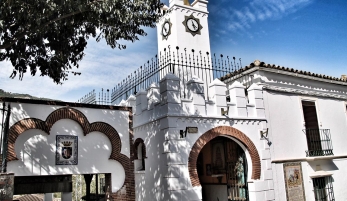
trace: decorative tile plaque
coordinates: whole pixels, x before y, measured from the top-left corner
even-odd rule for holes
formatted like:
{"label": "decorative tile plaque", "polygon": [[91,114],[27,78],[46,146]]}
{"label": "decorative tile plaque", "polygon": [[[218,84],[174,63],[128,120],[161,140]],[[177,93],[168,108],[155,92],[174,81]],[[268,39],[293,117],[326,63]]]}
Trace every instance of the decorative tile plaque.
{"label": "decorative tile plaque", "polygon": [[301,163],[299,162],[295,162],[297,163],[285,163],[283,164],[286,193],[287,201],[305,201],[305,197],[303,181]]}
{"label": "decorative tile plaque", "polygon": [[57,135],[56,138],[56,165],[77,165],[78,163],[78,137],[76,136],[62,135]]}

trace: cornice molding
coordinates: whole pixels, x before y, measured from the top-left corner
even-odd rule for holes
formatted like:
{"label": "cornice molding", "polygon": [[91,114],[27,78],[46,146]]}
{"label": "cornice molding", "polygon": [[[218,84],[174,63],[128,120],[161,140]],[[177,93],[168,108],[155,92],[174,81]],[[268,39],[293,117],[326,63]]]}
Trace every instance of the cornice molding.
{"label": "cornice molding", "polygon": [[338,99],[347,100],[347,94],[343,95],[344,94],[335,94],[327,92],[318,91],[314,91],[308,90],[297,89],[286,87],[275,86],[266,84],[263,84],[263,89],[267,90],[283,92],[288,93],[298,94],[312,96],[322,97],[333,98]]}
{"label": "cornice molding", "polygon": [[[240,117],[236,117],[214,116],[197,116],[193,115],[181,114],[177,113],[179,114],[167,114],[159,116],[153,120],[149,120],[140,124],[135,124],[134,127],[134,131],[137,131],[136,132],[150,129],[151,126],[159,126],[160,122],[161,119],[168,118],[177,118],[175,122],[190,123],[210,123],[225,124],[229,122],[231,124],[248,124],[253,125],[257,124],[258,125],[262,122],[267,122],[267,118],[256,118]],[[138,116],[137,118],[142,118]]]}

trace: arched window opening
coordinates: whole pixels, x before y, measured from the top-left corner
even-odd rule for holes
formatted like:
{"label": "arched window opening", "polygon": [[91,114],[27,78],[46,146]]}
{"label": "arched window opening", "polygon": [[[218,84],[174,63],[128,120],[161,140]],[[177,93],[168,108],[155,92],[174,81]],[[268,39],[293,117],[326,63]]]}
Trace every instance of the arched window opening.
{"label": "arched window opening", "polygon": [[138,138],[135,142],[134,144],[135,154],[134,160],[135,170],[138,171],[144,171],[145,169],[145,168],[146,150],[145,145],[142,139]]}
{"label": "arched window opening", "polygon": [[145,162],[144,158],[145,159],[143,151],[144,147],[143,143],[140,143],[138,146],[138,150],[137,148],[138,154],[138,160],[140,160],[140,165],[139,169],[140,168],[139,170],[145,170]]}

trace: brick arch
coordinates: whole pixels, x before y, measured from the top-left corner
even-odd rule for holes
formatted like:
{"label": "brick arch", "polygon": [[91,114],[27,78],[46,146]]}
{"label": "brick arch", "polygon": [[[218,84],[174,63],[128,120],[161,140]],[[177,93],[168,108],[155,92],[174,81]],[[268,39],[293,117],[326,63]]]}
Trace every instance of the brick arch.
{"label": "brick arch", "polygon": [[220,126],[210,130],[206,132],[202,135],[198,139],[193,146],[189,156],[188,163],[189,174],[191,180],[192,186],[201,186],[198,175],[196,165],[197,159],[200,152],[205,145],[211,140],[219,136],[230,136],[235,138],[242,142],[245,146],[248,151],[249,151],[252,163],[252,174],[251,179],[260,179],[261,169],[261,164],[259,154],[254,144],[245,134],[238,130],[232,127],[228,126]]}
{"label": "brick arch", "polygon": [[[106,135],[109,139],[111,143],[112,148],[111,153],[109,159],[118,161],[123,167],[125,172],[125,180],[122,188],[127,188],[131,191],[134,191],[133,179],[134,177],[132,169],[131,162],[130,158],[125,155],[120,153],[121,149],[121,140],[117,131],[110,125],[106,123],[102,122],[95,122],[90,124],[88,120],[85,115],[81,112],[73,108],[68,107],[64,107],[54,111],[47,117],[45,121],[35,118],[29,118],[21,120],[12,125],[9,130],[8,149],[7,160],[10,161],[18,160],[14,148],[16,139],[25,131],[31,129],[39,129],[43,131],[48,135],[53,125],[58,121],[62,119],[68,119],[73,120],[78,123],[81,127],[85,136],[91,132],[96,131],[100,132]],[[133,195],[129,193],[127,200],[134,200]],[[115,198],[119,194],[115,193]]]}
{"label": "brick arch", "polygon": [[121,141],[118,132],[110,125],[106,123],[102,122],[95,122],[91,124],[83,113],[73,108],[65,107],[54,111],[47,117],[45,121],[35,118],[29,118],[21,120],[15,123],[9,130],[8,151],[7,160],[10,161],[14,160],[18,160],[14,148],[15,142],[19,135],[25,131],[31,129],[39,129],[43,131],[49,135],[49,131],[56,122],[62,119],[68,119],[73,120],[78,123],[81,127],[85,136],[91,132],[98,131],[106,135],[109,139],[111,143],[112,149],[109,159],[117,160],[119,157],[121,149]]}
{"label": "brick arch", "polygon": [[[106,135],[109,139],[111,143],[112,148],[109,160],[115,160],[120,163],[123,167],[125,172],[125,180],[122,189],[126,189],[127,192],[125,196],[124,200],[135,200],[135,195],[131,192],[135,192],[134,185],[134,175],[132,163],[131,159],[125,155],[120,153],[122,144],[118,133],[115,128],[108,124],[104,122],[95,122],[90,124],[88,120],[84,114],[78,110],[68,107],[64,107],[54,111],[47,117],[45,121],[35,118],[27,118],[19,121],[12,125],[9,130],[8,149],[7,160],[10,161],[18,160],[14,148],[16,139],[25,131],[31,129],[38,129],[44,131],[48,136],[52,127],[56,122],[62,119],[68,119],[73,120],[78,123],[81,127],[85,136],[91,132],[96,131],[100,132]],[[130,132],[130,144],[132,144],[132,114],[130,109],[129,121],[130,127],[129,126]],[[117,200],[124,197],[119,191],[110,195]],[[132,149],[131,151],[130,151],[132,156]]]}
{"label": "brick arch", "polygon": [[62,108],[61,108],[54,111],[47,117],[45,122],[50,129],[53,125],[53,124],[62,119],[68,119],[73,120],[80,124],[81,127],[83,131],[83,134],[86,135],[90,132],[90,125],[88,120],[86,116],[80,111],[73,108],[66,107]]}
{"label": "brick arch", "polygon": [[142,156],[143,158],[147,158],[146,153],[146,148],[144,142],[145,141],[141,138],[137,138],[134,143],[134,159],[138,159],[137,150],[139,145],[142,143]]}
{"label": "brick arch", "polygon": [[28,118],[17,122],[13,125],[11,126],[9,130],[8,145],[7,162],[8,161],[18,160],[14,150],[15,142],[19,135],[23,133],[25,131],[31,129],[39,129],[43,131],[49,135],[50,128],[47,126],[46,122],[39,119],[33,118]]}

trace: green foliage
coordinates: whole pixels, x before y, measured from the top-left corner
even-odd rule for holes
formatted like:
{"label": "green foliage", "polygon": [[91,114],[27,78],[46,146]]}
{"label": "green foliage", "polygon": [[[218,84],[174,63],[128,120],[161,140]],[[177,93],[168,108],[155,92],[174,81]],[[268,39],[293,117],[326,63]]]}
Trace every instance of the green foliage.
{"label": "green foliage", "polygon": [[53,197],[56,198],[61,198],[61,193],[60,192],[58,193],[53,193]]}
{"label": "green foliage", "polygon": [[88,38],[93,36],[98,41],[104,39],[110,47],[122,49],[126,47],[118,42],[119,40],[134,41],[138,40],[138,36],[142,36],[146,35],[142,27],[154,27],[159,14],[157,12],[159,5],[159,0],[2,0],[0,3],[0,61],[9,60],[12,64],[14,68],[14,72],[10,77],[14,78],[17,74],[21,80],[24,74],[28,71],[34,76],[38,70],[41,76],[49,76],[57,84],[67,79],[66,71],[73,68],[78,68],[78,62],[83,58]]}
{"label": "green foliage", "polygon": [[[72,188],[73,188],[72,195],[72,199],[73,201],[77,201],[82,200],[81,198],[86,195],[86,184],[83,175],[73,175],[72,178],[72,183],[73,181]],[[91,189],[91,193],[94,194],[96,193],[96,176],[94,175],[90,185]],[[98,179],[99,186],[98,184],[99,189],[103,189],[102,188],[100,185],[100,180],[101,178],[105,178],[105,174],[99,174],[99,181]],[[98,195],[105,194],[105,193],[100,190],[98,190]]]}

